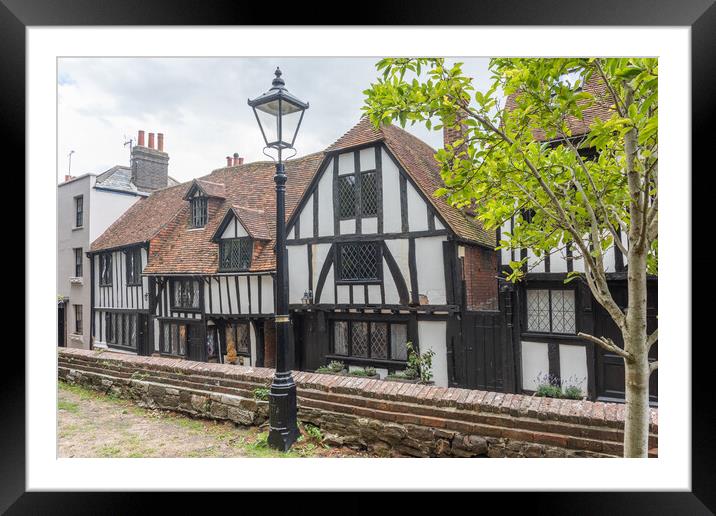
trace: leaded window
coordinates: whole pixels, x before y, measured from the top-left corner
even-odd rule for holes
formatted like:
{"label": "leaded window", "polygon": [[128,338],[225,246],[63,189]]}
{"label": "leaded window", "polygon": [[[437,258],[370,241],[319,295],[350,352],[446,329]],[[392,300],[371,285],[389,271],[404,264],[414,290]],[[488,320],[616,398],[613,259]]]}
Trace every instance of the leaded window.
{"label": "leaded window", "polygon": [[107,343],[119,346],[133,349],[137,349],[137,332],[138,330],[136,314],[124,313],[119,313],[105,312],[105,339]]}
{"label": "leaded window", "polygon": [[79,196],[75,197],[76,222],[75,227],[79,228],[83,226],[83,196]]}
{"label": "leaded window", "polygon": [[187,356],[187,325],[185,324],[169,322],[163,322],[162,327],[160,347],[160,353],[179,356]]}
{"label": "leaded window", "polygon": [[183,309],[198,310],[200,307],[199,281],[191,279],[177,279],[172,282],[173,291],[172,294],[173,308],[178,309]]}
{"label": "leaded window", "polygon": [[575,300],[574,290],[562,289],[527,289],[527,330],[536,332],[570,334],[576,333]]}
{"label": "leaded window", "polygon": [[373,217],[378,215],[378,198],[379,188],[377,172],[374,170],[360,172],[356,174],[339,175],[337,182],[337,190],[339,217],[342,219],[348,219],[358,217]]}
{"label": "leaded window", "polygon": [[381,277],[380,271],[381,259],[379,243],[371,242],[369,243],[361,243],[341,244],[339,248],[339,280],[351,282],[370,282],[379,281]]}
{"label": "leaded window", "polygon": [[205,226],[208,218],[207,209],[207,197],[198,196],[191,199],[191,224],[193,228],[200,228]]}
{"label": "leaded window", "polygon": [[99,271],[100,275],[99,282],[100,286],[108,286],[112,285],[112,253],[104,253],[99,255]]}
{"label": "leaded window", "polygon": [[82,277],[83,273],[83,265],[82,252],[82,248],[74,248],[75,260],[75,277]]}
{"label": "leaded window", "polygon": [[141,283],[141,273],[142,269],[141,264],[141,248],[136,247],[125,252],[126,266],[127,285],[137,285]]}
{"label": "leaded window", "polygon": [[226,324],[225,330],[226,346],[227,352],[233,346],[237,354],[246,356],[250,355],[250,328],[248,322],[242,322],[232,323],[230,322]]}
{"label": "leaded window", "polygon": [[354,218],[357,214],[357,192],[356,179],[355,175],[350,175],[346,176],[340,176],[338,180],[338,197],[340,218]]}
{"label": "leaded window", "polygon": [[407,360],[407,348],[406,344],[408,340],[407,325],[403,323],[372,321],[347,321],[335,320],[333,324],[332,354],[337,355],[361,358],[370,358],[378,360],[394,360],[403,361]]}
{"label": "leaded window", "polygon": [[250,267],[253,248],[253,243],[251,239],[246,236],[241,238],[222,239],[220,243],[220,268],[223,270],[246,270]]}

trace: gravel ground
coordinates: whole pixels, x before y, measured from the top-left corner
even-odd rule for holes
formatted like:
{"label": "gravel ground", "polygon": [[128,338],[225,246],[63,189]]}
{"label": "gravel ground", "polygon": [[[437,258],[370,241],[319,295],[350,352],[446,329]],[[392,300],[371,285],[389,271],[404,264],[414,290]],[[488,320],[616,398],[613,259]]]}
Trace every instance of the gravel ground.
{"label": "gravel ground", "polygon": [[369,457],[374,455],[345,448],[329,447],[321,442],[322,437],[317,429],[310,436],[303,427],[304,434],[289,453],[284,454],[267,448],[265,442],[267,427],[239,427],[230,422],[222,422],[194,419],[169,412],[138,407],[130,402],[101,394],[90,390],[60,382],[58,393],[58,457],[65,457],[311,457]]}

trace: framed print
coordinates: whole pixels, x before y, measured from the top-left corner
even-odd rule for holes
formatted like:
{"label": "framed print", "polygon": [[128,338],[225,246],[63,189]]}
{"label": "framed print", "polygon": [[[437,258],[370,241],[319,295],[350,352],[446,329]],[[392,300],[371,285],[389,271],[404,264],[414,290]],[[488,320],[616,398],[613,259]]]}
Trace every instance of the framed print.
{"label": "framed print", "polygon": [[692,321],[709,320],[690,278],[706,276],[707,260],[691,253],[703,217],[691,217],[695,165],[712,144],[715,8],[710,1],[578,4],[466,3],[445,9],[420,1],[404,9],[362,7],[348,25],[316,23],[301,13],[288,26],[266,25],[266,5],[238,9],[221,1],[200,7],[155,1],[113,7],[65,2],[2,2],[5,144],[26,171],[26,353],[9,353],[5,377],[2,506],[9,513],[51,511],[84,512],[137,506],[132,497],[76,491],[441,491],[526,492],[515,498],[557,513],[585,512],[708,513],[714,510],[709,345],[692,345]]}

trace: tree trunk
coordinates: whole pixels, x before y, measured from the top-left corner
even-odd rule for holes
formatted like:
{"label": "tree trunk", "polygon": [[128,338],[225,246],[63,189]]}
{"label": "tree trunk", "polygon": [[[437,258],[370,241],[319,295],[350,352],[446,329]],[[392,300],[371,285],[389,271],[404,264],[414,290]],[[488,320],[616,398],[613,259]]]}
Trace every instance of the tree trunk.
{"label": "tree trunk", "polygon": [[649,414],[649,370],[647,354],[643,353],[642,357],[637,358],[633,361],[625,361],[626,402],[624,440],[624,457],[647,457],[649,428],[650,419]]}

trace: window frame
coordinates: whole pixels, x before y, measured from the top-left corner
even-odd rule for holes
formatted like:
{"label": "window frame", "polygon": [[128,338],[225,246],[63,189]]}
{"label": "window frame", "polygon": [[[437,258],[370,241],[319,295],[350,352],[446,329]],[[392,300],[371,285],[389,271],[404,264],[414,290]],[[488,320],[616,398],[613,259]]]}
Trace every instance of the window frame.
{"label": "window frame", "polygon": [[[351,173],[343,174],[339,174],[336,179],[335,186],[337,192],[338,208],[338,216],[339,220],[353,220],[359,218],[371,218],[378,217],[380,212],[380,207],[379,203],[381,198],[380,192],[382,185],[379,180],[380,176],[376,167],[368,170],[355,171]],[[342,203],[340,197],[340,188],[339,184],[342,178],[354,177],[355,179],[353,184],[355,191],[354,216],[346,216],[342,215]],[[375,213],[366,215],[364,207],[363,184],[364,175],[373,173],[376,179],[375,200]]]}
{"label": "window frame", "polygon": [[[190,199],[190,225],[192,229],[204,228],[208,222],[208,197],[201,195],[196,195]],[[197,215],[197,210],[201,210],[201,212]]]}
{"label": "window frame", "polygon": [[84,306],[80,304],[73,304],[75,316],[75,323],[74,334],[79,335],[83,335],[83,315],[82,311]]}
{"label": "window frame", "polygon": [[[254,246],[254,242],[252,238],[247,236],[242,237],[223,238],[219,242],[219,271],[246,271],[250,269],[253,261]],[[224,249],[226,244],[232,243],[236,241],[239,241],[239,247],[243,242],[248,242],[250,247],[249,250],[249,259],[247,265],[244,267],[224,267]],[[239,250],[239,254],[241,254],[241,250]]]}
{"label": "window frame", "polygon": [[[329,351],[327,358],[348,362],[369,363],[375,363],[390,370],[403,367],[407,364],[407,345],[406,348],[406,359],[392,358],[392,325],[400,325],[405,327],[406,344],[412,341],[410,333],[410,325],[408,319],[380,319],[346,318],[336,317],[329,320]],[[363,323],[367,324],[367,356],[353,355],[353,325],[356,323]],[[372,329],[373,324],[386,324],[386,358],[373,356]],[[342,354],[336,353],[335,346],[335,327],[336,323],[347,323],[347,354]]]}
{"label": "window frame", "polygon": [[[163,356],[180,357],[187,358],[189,355],[189,346],[188,329],[189,323],[175,320],[160,320],[160,332],[159,353]],[[171,353],[171,342],[166,347],[165,329],[168,325],[169,331],[175,334],[177,342],[177,353]],[[179,353],[180,349],[180,331],[179,326],[185,326],[185,337],[184,352],[183,354]]]}
{"label": "window frame", "polygon": [[84,228],[84,208],[83,195],[79,195],[74,197],[75,219],[75,224],[74,229]]}
{"label": "window frame", "polygon": [[[234,347],[237,355],[251,358],[251,323],[248,321],[227,320],[224,326],[224,347],[225,345],[224,353],[228,352],[228,345],[227,332],[232,331],[234,335]],[[246,328],[248,343],[246,351],[238,349],[238,333],[237,326],[245,326]]]}
{"label": "window frame", "polygon": [[[200,280],[190,277],[185,278],[172,278],[170,285],[170,307],[172,311],[183,312],[200,312],[201,310],[202,301],[201,297],[202,287]],[[179,282],[183,284],[191,284],[194,291],[194,298],[198,300],[198,306],[194,307],[189,307],[175,304],[176,300],[176,287]]]}
{"label": "window frame", "polygon": [[[364,241],[359,242],[343,242],[336,244],[337,248],[336,257],[336,275],[335,282],[337,285],[374,284],[381,284],[383,281],[383,269],[382,265],[383,257],[383,253],[381,241]],[[374,246],[377,263],[377,277],[369,279],[347,279],[343,278],[343,264],[342,251],[345,246],[367,246],[369,245]]]}
{"label": "window frame", "polygon": [[[576,337],[580,330],[579,326],[578,309],[578,289],[566,287],[565,288],[554,287],[547,285],[541,286],[531,286],[525,289],[524,314],[524,318],[525,324],[523,333],[538,336],[546,336],[550,335],[562,337]],[[554,332],[552,297],[552,291],[572,291],[574,298],[574,332],[570,333]],[[528,316],[529,312],[527,291],[548,290],[548,296],[549,326],[549,331],[541,331],[528,328]]]}
{"label": "window frame", "polygon": [[79,278],[83,277],[83,263],[82,254],[83,248],[79,247],[80,248],[73,248],[75,256],[75,272],[74,277],[79,277]]}
{"label": "window frame", "polygon": [[[121,311],[105,311],[105,318],[104,322],[105,328],[105,342],[109,347],[138,352],[139,334],[139,321],[137,312]],[[134,333],[134,339],[132,339],[132,333]]]}
{"label": "window frame", "polygon": [[[108,286],[112,286],[113,282],[112,263],[113,261],[112,256],[112,252],[99,253],[99,286],[102,287]],[[106,270],[107,274],[103,274],[103,261],[107,264]]]}
{"label": "window frame", "polygon": [[[142,267],[141,263],[142,259],[141,247],[134,247],[124,251],[125,255],[125,262],[126,282],[127,286],[139,286],[142,282]],[[129,257],[132,256],[132,265],[133,269],[130,268],[130,264]]]}

